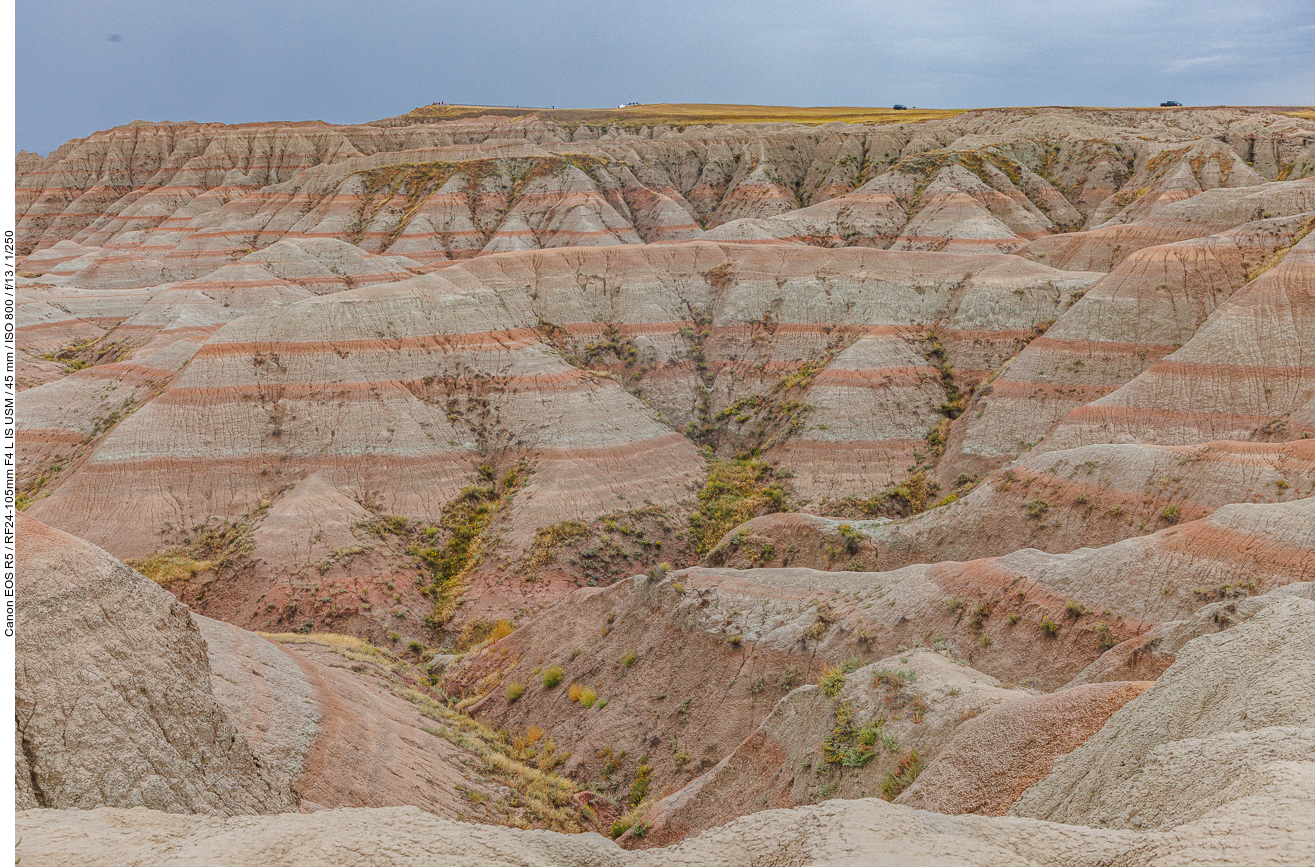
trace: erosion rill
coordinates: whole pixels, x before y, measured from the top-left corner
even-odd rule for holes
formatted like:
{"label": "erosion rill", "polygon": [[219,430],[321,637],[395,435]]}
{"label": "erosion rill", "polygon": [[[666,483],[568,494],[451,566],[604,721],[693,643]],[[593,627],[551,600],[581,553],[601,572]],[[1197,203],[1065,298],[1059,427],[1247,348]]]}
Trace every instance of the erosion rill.
{"label": "erosion rill", "polygon": [[17,159],[19,548],[16,787],[24,864],[301,863],[308,846],[324,864],[701,865],[854,863],[1060,865],[1315,863],[1315,123],[1310,112],[1261,109],[1015,109],[938,112],[670,105],[532,112],[437,105],[365,125],[132,123]]}

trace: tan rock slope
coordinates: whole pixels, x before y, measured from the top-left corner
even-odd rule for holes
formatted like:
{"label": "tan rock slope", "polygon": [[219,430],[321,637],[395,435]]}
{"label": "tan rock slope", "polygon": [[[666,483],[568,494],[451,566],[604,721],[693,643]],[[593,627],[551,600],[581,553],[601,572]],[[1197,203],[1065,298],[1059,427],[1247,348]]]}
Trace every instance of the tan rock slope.
{"label": "tan rock slope", "polygon": [[641,816],[648,829],[632,846],[666,845],[757,810],[817,803],[834,798],[881,798],[943,814],[1004,815],[1019,795],[1048,774],[1054,762],[1098,731],[1113,712],[1151,685],[1143,682],[1083,686],[1037,697],[1002,688],[994,680],[923,649],[856,669],[833,696],[817,686],[802,687],[780,702],[759,728],[713,769],[655,804]]}
{"label": "tan rock slope", "polygon": [[[1056,792],[1081,801],[1084,789],[1075,790],[1063,775],[1093,757],[1112,770],[1118,758],[1100,754],[1114,744],[1130,756],[1146,749],[1146,734],[1183,752],[1153,747],[1154,764],[1143,764],[1130,782],[1123,773],[1096,779],[1096,787],[1157,784],[1139,801],[1152,812],[1138,817],[1145,830],[1109,830],[1037,820],[938,815],[872,798],[756,813],[668,848],[631,853],[596,835],[569,836],[464,825],[413,809],[333,810],[304,815],[227,819],[172,815],[148,810],[28,810],[19,814],[20,856],[41,864],[121,863],[124,857],[165,864],[220,860],[230,864],[279,864],[311,847],[328,863],[509,864],[521,865],[706,863],[727,865],[788,859],[801,864],[881,863],[922,864],[1104,864],[1131,859],[1157,863],[1302,864],[1315,854],[1315,817],[1309,809],[1312,791],[1309,745],[1302,746],[1301,699],[1306,695],[1302,643],[1315,616],[1307,586],[1257,599],[1259,612],[1237,626],[1193,640],[1159,683],[1125,706],[1108,725],[1132,724],[1141,737],[1098,736],[1065,759],[1032,792]],[[1238,729],[1238,716],[1189,710],[1219,684],[1216,673],[1221,658],[1259,676],[1235,681],[1233,688],[1264,701],[1262,716]],[[1046,699],[1014,698],[959,727],[972,735],[953,739],[940,760],[981,761],[984,751],[963,748],[994,726],[991,716]],[[957,702],[975,677],[922,650],[915,668],[944,671],[958,687],[943,694]],[[1189,738],[1163,741],[1162,729],[1136,717],[1166,712]],[[1192,734],[1214,738],[1205,776],[1198,775],[1200,740]],[[836,695],[858,699],[862,680],[855,671]],[[980,699],[997,688],[984,683],[966,690]],[[1232,785],[1219,785],[1213,773],[1233,770]],[[1054,720],[1062,738],[1062,712],[1032,718]],[[1248,743],[1232,751],[1217,748],[1240,737]],[[1091,687],[1077,687],[1078,701],[1091,701]],[[1255,751],[1257,735],[1272,749]],[[1279,664],[1266,670],[1276,651]]]}
{"label": "tan rock slope", "polygon": [[1242,792],[1252,791],[1288,770],[1282,767],[1315,756],[1315,727],[1312,723],[1312,679],[1315,675],[1311,626],[1315,602],[1294,594],[1275,600],[1249,619],[1220,632],[1190,641],[1152,687],[1114,716],[1100,732],[1056,764],[1054,771],[1015,803],[1012,814],[1104,827],[1129,828],[1166,828],[1197,819]]}
{"label": "tan rock slope", "polygon": [[297,807],[298,797],[272,767],[262,762],[233,727],[212,691],[205,644],[187,609],[166,592],[88,544],[26,518],[20,518],[18,555],[25,568],[19,570],[16,690],[18,803],[28,807],[141,806],[163,811],[222,814],[288,811]]}

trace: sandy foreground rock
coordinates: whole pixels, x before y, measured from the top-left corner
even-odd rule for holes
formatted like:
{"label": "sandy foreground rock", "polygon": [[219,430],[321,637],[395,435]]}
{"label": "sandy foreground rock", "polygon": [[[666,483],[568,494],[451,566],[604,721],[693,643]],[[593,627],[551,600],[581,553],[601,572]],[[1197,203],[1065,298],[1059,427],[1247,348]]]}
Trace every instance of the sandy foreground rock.
{"label": "sandy foreground rock", "polygon": [[18,830],[24,837],[23,858],[39,865],[107,865],[127,862],[178,867],[219,862],[238,865],[292,865],[313,862],[328,865],[505,865],[519,867],[567,867],[682,864],[718,867],[778,863],[805,865],[934,865],[1094,867],[1115,863],[1170,865],[1301,865],[1315,858],[1315,826],[1308,807],[1315,794],[1315,769],[1310,762],[1283,762],[1273,767],[1270,779],[1259,788],[1192,822],[1164,831],[1111,831],[1022,819],[938,815],[875,800],[833,801],[820,806],[756,813],[670,848],[630,853],[598,835],[567,836],[462,825],[409,809],[325,811],[309,815],[219,819],[108,809],[75,812],[41,810],[19,813]]}
{"label": "sandy foreground rock", "polygon": [[1265,783],[1275,772],[1274,763],[1308,760],[1315,752],[1315,601],[1295,595],[1276,599],[1252,617],[1219,633],[1191,640],[1153,686],[1119,712],[1088,741],[1058,761],[1048,777],[1026,792],[1014,806],[1011,814],[1115,828],[1163,828],[1199,818],[1219,804]]}

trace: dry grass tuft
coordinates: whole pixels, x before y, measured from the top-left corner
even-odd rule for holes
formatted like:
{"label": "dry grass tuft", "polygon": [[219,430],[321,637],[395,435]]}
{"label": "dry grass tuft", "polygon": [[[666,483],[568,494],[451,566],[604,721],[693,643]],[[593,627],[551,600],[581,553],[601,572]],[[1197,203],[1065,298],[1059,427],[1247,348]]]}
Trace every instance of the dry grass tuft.
{"label": "dry grass tuft", "polygon": [[215,565],[214,561],[194,559],[184,552],[155,553],[146,557],[126,560],[125,563],[143,575],[161,585],[166,587],[178,582],[190,580],[197,575],[210,571]]}

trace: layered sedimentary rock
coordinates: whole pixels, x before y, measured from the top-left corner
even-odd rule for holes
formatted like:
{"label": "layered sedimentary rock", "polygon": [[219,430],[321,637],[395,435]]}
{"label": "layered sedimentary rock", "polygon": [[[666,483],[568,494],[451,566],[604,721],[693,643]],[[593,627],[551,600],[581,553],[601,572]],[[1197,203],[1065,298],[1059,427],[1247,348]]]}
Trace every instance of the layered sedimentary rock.
{"label": "layered sedimentary rock", "polygon": [[[198,349],[181,335],[163,351],[191,358],[179,374],[168,365],[138,388],[160,394],[139,410],[137,393],[110,389],[120,369],[102,364],[24,393],[32,418],[21,437],[34,470],[75,450],[81,461],[32,512],[129,558],[185,543],[212,523],[250,524],[255,564],[220,595],[209,593],[201,609],[245,624],[300,624],[308,600],[295,597],[314,582],[313,566],[325,575],[349,552],[362,555],[344,587],[373,606],[390,604],[378,584],[400,583],[412,635],[427,612],[415,594],[414,567],[388,554],[358,526],[381,514],[437,523],[466,487],[522,466],[515,499],[498,494],[507,557],[523,558],[541,527],[628,509],[657,508],[677,517],[704,469],[694,443],[666,426],[673,424],[719,443],[726,453],[763,446],[792,473],[800,500],[862,492],[892,484],[915,461],[947,392],[941,375],[926,355],[938,321],[991,338],[1028,329],[1092,279],[1002,257],[702,244],[505,254],[397,283],[267,306],[215,330]],[[336,502],[323,519],[263,546],[260,523],[300,509],[298,498],[324,495]],[[536,591],[489,576],[478,595],[494,613],[558,591],[550,583]],[[75,383],[95,384],[104,415],[63,417]],[[1006,319],[994,307],[1005,294],[1032,301]],[[835,273],[819,298],[812,284],[817,273]],[[334,614],[340,623],[361,613],[358,606]],[[978,355],[998,359],[1006,350],[985,348]],[[134,320],[171,293],[166,288]]]}
{"label": "layered sedimentary rock", "polygon": [[[1278,216],[1202,237],[1201,215],[1216,216],[1222,203],[1190,199],[1179,208],[1192,213],[1174,215],[1188,239],[1135,251],[1092,286],[1085,296],[980,389],[960,431],[949,443],[945,474],[994,468],[1040,440],[1065,414],[1108,395],[1190,341],[1210,316],[1309,232],[1313,221],[1310,182],[1295,182],[1306,198],[1293,205],[1295,216]],[[1283,212],[1268,185],[1250,194],[1251,199],[1264,199],[1245,218]]]}
{"label": "layered sedimentary rock", "polygon": [[[351,128],[324,124],[133,124],[19,159],[19,507],[104,547],[208,617],[195,616],[108,554],[25,517],[17,790],[22,857],[92,864],[113,847],[116,859],[275,863],[309,839],[333,863],[1304,863],[1311,859],[1309,692],[1311,580],[1315,579],[1315,124],[1267,109],[970,111],[922,124],[568,126],[552,115],[428,122],[424,112]],[[600,829],[636,853],[595,837],[454,826],[448,818],[564,830]],[[371,807],[306,816],[236,817],[271,810]]]}
{"label": "layered sedimentary rock", "polygon": [[702,776],[653,805],[642,818],[650,826],[638,846],[667,845],[761,808],[792,807],[833,798],[879,797],[938,813],[1003,815],[1020,794],[1049,773],[1054,761],[1089,739],[1115,711],[1152,684],[1145,682],[1082,686],[1042,696],[1029,695],[924,649],[862,666],[845,677],[842,685],[806,686],[791,693],[735,751]]}
{"label": "layered sedimentary rock", "polygon": [[825,517],[795,512],[757,517],[730,531],[704,560],[709,565],[743,568],[765,565],[792,565],[820,569],[891,569],[911,564],[999,556],[1026,546],[1057,552],[1112,543],[1208,516],[1229,503],[1292,502],[1315,493],[1315,441],[1300,439],[1286,442],[1216,442],[1188,445],[1102,444],[1050,452],[1034,450],[949,503],[902,520]]}
{"label": "layered sedimentary rock", "polygon": [[1152,685],[1150,681],[1121,681],[1112,683],[1070,686],[1054,693],[1035,696],[994,708],[958,727],[918,779],[895,800],[899,803],[945,814],[1004,815],[1017,798],[1050,773],[1056,760],[1084,743],[1103,727],[1112,714]]}
{"label": "layered sedimentary rock", "polygon": [[1292,440],[1315,435],[1315,369],[1309,359],[1310,338],[1315,329],[1315,239],[1305,234],[1281,259],[1220,308],[1184,345],[1111,394],[1067,414],[1046,439],[1046,448],[1061,448],[1092,441],[1149,441],[1172,444],[1218,439]]}
{"label": "layered sedimentary rock", "polygon": [[[739,239],[790,238],[812,243],[974,251],[1017,248],[1033,238],[1082,223],[1127,222],[1203,191],[1304,175],[1315,167],[1308,121],[1228,110],[1173,118],[1144,114],[1050,110],[1033,116],[1006,112],[972,112],[946,120],[881,127],[761,125],[655,131],[566,130],[550,120],[489,118],[407,126],[135,124],[71,142],[42,160],[24,159],[18,185],[20,245],[25,253],[66,240],[107,250],[110,270],[125,276],[135,268],[114,251],[136,249],[172,280],[200,275],[246,245],[264,246],[281,238],[334,237],[433,263],[483,252],[543,247],[685,240],[729,222],[721,237]],[[1264,161],[1248,166],[1262,138],[1269,146]]]}

